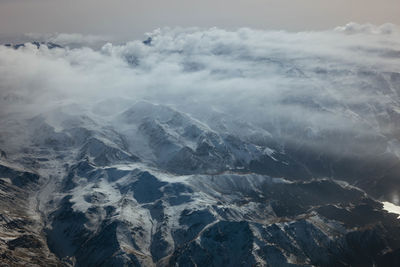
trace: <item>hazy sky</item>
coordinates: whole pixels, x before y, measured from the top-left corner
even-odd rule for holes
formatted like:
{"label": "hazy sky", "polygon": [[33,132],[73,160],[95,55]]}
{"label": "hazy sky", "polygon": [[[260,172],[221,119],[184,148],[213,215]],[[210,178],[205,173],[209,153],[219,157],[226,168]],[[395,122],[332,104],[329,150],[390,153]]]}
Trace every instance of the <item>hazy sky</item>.
{"label": "hazy sky", "polygon": [[249,27],[263,29],[307,30],[331,28],[351,22],[381,24],[388,22],[400,24],[400,0],[394,0],[270,0],[201,0],[197,1],[183,0],[141,0],[0,0],[0,34],[45,33],[61,32],[70,33],[99,34],[140,37],[143,33],[159,27],[170,26],[181,26],[185,27],[192,26],[209,27],[214,26],[225,28]]}

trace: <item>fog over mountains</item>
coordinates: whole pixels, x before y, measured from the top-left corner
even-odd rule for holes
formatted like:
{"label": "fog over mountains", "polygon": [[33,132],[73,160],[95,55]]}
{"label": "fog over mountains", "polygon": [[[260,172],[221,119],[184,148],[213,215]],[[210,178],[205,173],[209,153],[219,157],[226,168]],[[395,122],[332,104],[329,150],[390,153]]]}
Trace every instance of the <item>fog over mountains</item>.
{"label": "fog over mountains", "polygon": [[160,29],[147,34],[146,38],[124,44],[102,43],[101,37],[75,35],[49,36],[35,43],[0,45],[0,196],[0,261],[6,265],[59,266],[397,266],[400,261],[400,221],[394,213],[400,203],[400,32],[397,26],[389,24],[378,26],[351,23],[333,30],[295,33],[253,30],[245,28],[234,31],[218,29]]}

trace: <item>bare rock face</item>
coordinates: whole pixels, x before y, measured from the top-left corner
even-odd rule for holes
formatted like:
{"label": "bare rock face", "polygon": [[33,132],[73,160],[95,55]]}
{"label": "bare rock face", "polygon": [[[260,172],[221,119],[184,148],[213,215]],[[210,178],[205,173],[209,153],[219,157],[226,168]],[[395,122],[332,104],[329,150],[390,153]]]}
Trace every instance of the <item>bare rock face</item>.
{"label": "bare rock face", "polygon": [[43,224],[41,216],[36,206],[35,192],[38,188],[38,175],[29,171],[21,170],[5,165],[1,161],[0,170],[0,199],[1,203],[0,224],[0,258],[1,266],[64,266],[49,249],[47,243],[46,237],[43,232]]}

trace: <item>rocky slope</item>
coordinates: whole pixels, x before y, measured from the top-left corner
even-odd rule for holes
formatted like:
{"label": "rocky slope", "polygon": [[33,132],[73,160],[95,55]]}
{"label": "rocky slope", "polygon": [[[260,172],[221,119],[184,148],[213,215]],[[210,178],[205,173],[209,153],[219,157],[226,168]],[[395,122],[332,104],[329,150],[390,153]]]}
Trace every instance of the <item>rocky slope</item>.
{"label": "rocky slope", "polygon": [[43,232],[44,225],[40,214],[36,207],[37,201],[33,193],[37,191],[39,187],[39,176],[35,173],[21,169],[17,166],[8,165],[5,159],[6,155],[3,151],[3,157],[0,163],[0,199],[1,203],[0,226],[0,266],[64,266],[54,254],[50,252],[47,245],[47,241]]}
{"label": "rocky slope", "polygon": [[[271,142],[271,133],[248,124],[248,129],[265,139],[230,134],[208,124],[170,107],[138,101],[124,110],[106,118],[97,116],[85,108],[74,106],[65,106],[26,120],[8,121],[8,131],[18,132],[13,127],[23,127],[30,130],[16,134],[1,142],[4,149],[1,169],[2,203],[2,256],[6,264],[22,265],[28,263],[41,266],[62,265],[85,266],[321,266],[393,266],[399,260],[400,236],[400,222],[395,214],[388,213],[376,199],[378,189],[369,185],[369,176],[363,176],[372,170],[388,179],[395,169],[387,170],[397,160],[393,154],[381,155],[385,161],[365,169],[365,160],[370,155],[361,155],[352,162],[345,162],[339,157],[317,157],[310,151]],[[394,189],[388,182],[379,193],[384,195]],[[25,166],[26,172],[10,165]]]}

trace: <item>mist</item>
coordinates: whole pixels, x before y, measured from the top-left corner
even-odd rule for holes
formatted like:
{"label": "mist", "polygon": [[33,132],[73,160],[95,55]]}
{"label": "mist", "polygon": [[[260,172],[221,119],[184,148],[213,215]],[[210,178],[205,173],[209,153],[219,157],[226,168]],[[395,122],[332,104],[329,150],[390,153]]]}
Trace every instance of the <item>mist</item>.
{"label": "mist", "polygon": [[[356,140],[367,140],[357,145],[358,153],[367,149],[376,154],[377,148],[369,144],[371,140],[381,140],[382,136],[393,142],[383,145],[379,142],[379,151],[386,148],[395,150],[399,131],[396,121],[399,117],[397,96],[400,91],[398,84],[400,77],[399,48],[400,36],[397,26],[390,24],[379,26],[351,23],[331,30],[292,33],[283,31],[260,31],[247,28],[231,31],[215,28],[162,28],[146,34],[143,39],[120,44],[107,43],[94,36],[60,34],[46,37],[49,42],[61,41],[62,48],[49,49],[46,45],[36,46],[29,43],[17,49],[0,46],[0,90],[2,119],[13,113],[31,117],[58,107],[77,103],[95,115],[106,117],[121,112],[134,103],[143,100],[172,107],[211,124],[215,113],[232,118],[236,123],[244,122],[259,127],[288,142],[303,143],[315,148],[343,154],[343,148],[337,149],[334,132],[347,137],[343,147]],[[93,42],[105,42],[98,48],[93,48]],[[100,104],[102,113],[97,112]]]}

